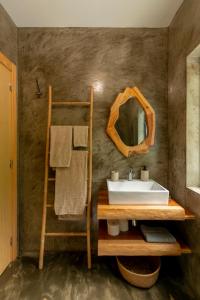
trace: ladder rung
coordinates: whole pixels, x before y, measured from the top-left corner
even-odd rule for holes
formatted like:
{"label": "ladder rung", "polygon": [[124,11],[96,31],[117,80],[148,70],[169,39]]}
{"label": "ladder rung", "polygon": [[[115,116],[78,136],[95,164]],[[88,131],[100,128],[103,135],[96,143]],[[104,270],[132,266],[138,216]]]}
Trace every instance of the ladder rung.
{"label": "ladder rung", "polygon": [[44,234],[46,235],[44,236],[56,237],[60,237],[58,236],[65,237],[69,237],[74,236],[74,237],[78,236],[76,237],[83,236],[83,237],[87,236],[87,233],[85,232],[48,232]]}
{"label": "ladder rung", "polygon": [[[46,204],[47,209],[48,208],[51,208],[55,206],[52,204]],[[88,205],[86,202],[85,206],[87,207]]]}
{"label": "ladder rung", "polygon": [[[47,179],[49,180],[47,181],[55,181],[55,177],[51,177]],[[88,182],[88,179],[87,180]]]}
{"label": "ladder rung", "polygon": [[90,102],[86,101],[60,101],[56,100],[58,101],[54,101],[53,100],[52,105],[61,105],[76,106],[90,106]]}

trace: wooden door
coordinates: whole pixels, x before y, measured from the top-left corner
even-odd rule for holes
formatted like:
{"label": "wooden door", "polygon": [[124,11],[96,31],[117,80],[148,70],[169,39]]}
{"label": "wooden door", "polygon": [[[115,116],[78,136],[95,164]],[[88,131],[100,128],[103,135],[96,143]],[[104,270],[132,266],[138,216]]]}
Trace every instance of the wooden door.
{"label": "wooden door", "polygon": [[15,94],[16,86],[16,67],[0,52],[0,274],[3,272],[10,262],[16,258],[17,252],[17,243],[16,238],[17,226],[16,219],[17,221],[16,188],[16,92]]}

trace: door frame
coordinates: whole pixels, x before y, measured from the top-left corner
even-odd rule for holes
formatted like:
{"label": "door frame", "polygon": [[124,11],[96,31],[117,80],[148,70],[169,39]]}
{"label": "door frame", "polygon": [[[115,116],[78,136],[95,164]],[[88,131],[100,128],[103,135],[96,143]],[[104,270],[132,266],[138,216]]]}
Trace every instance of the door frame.
{"label": "door frame", "polygon": [[12,235],[11,248],[12,246],[11,253],[11,261],[15,260],[18,254],[18,246],[17,239],[18,235],[17,224],[17,110],[16,87],[16,65],[13,63],[0,51],[0,64],[1,64],[7,68],[11,73],[10,84],[11,84],[10,88],[11,96],[11,112],[12,134],[12,144],[11,165],[12,188],[11,194],[12,208]]}

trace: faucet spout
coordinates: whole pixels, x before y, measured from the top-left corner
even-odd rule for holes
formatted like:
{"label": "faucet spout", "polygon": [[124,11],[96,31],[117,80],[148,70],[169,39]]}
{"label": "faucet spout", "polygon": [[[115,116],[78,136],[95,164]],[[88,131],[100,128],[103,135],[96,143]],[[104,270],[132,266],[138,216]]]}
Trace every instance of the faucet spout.
{"label": "faucet spout", "polygon": [[129,181],[133,180],[133,179],[135,175],[134,171],[131,167],[129,170],[128,177],[128,179]]}

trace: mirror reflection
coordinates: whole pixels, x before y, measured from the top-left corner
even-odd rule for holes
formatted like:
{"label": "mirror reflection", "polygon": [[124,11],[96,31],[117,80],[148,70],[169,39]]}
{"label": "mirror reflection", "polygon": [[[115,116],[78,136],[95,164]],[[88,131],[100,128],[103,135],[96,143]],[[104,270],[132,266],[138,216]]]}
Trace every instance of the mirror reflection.
{"label": "mirror reflection", "polygon": [[122,105],[121,106],[119,110],[119,117],[115,124],[115,128],[122,141],[128,146],[135,146],[143,142],[147,135],[147,130],[145,112],[141,106],[140,105],[136,98],[132,97],[124,104]]}

